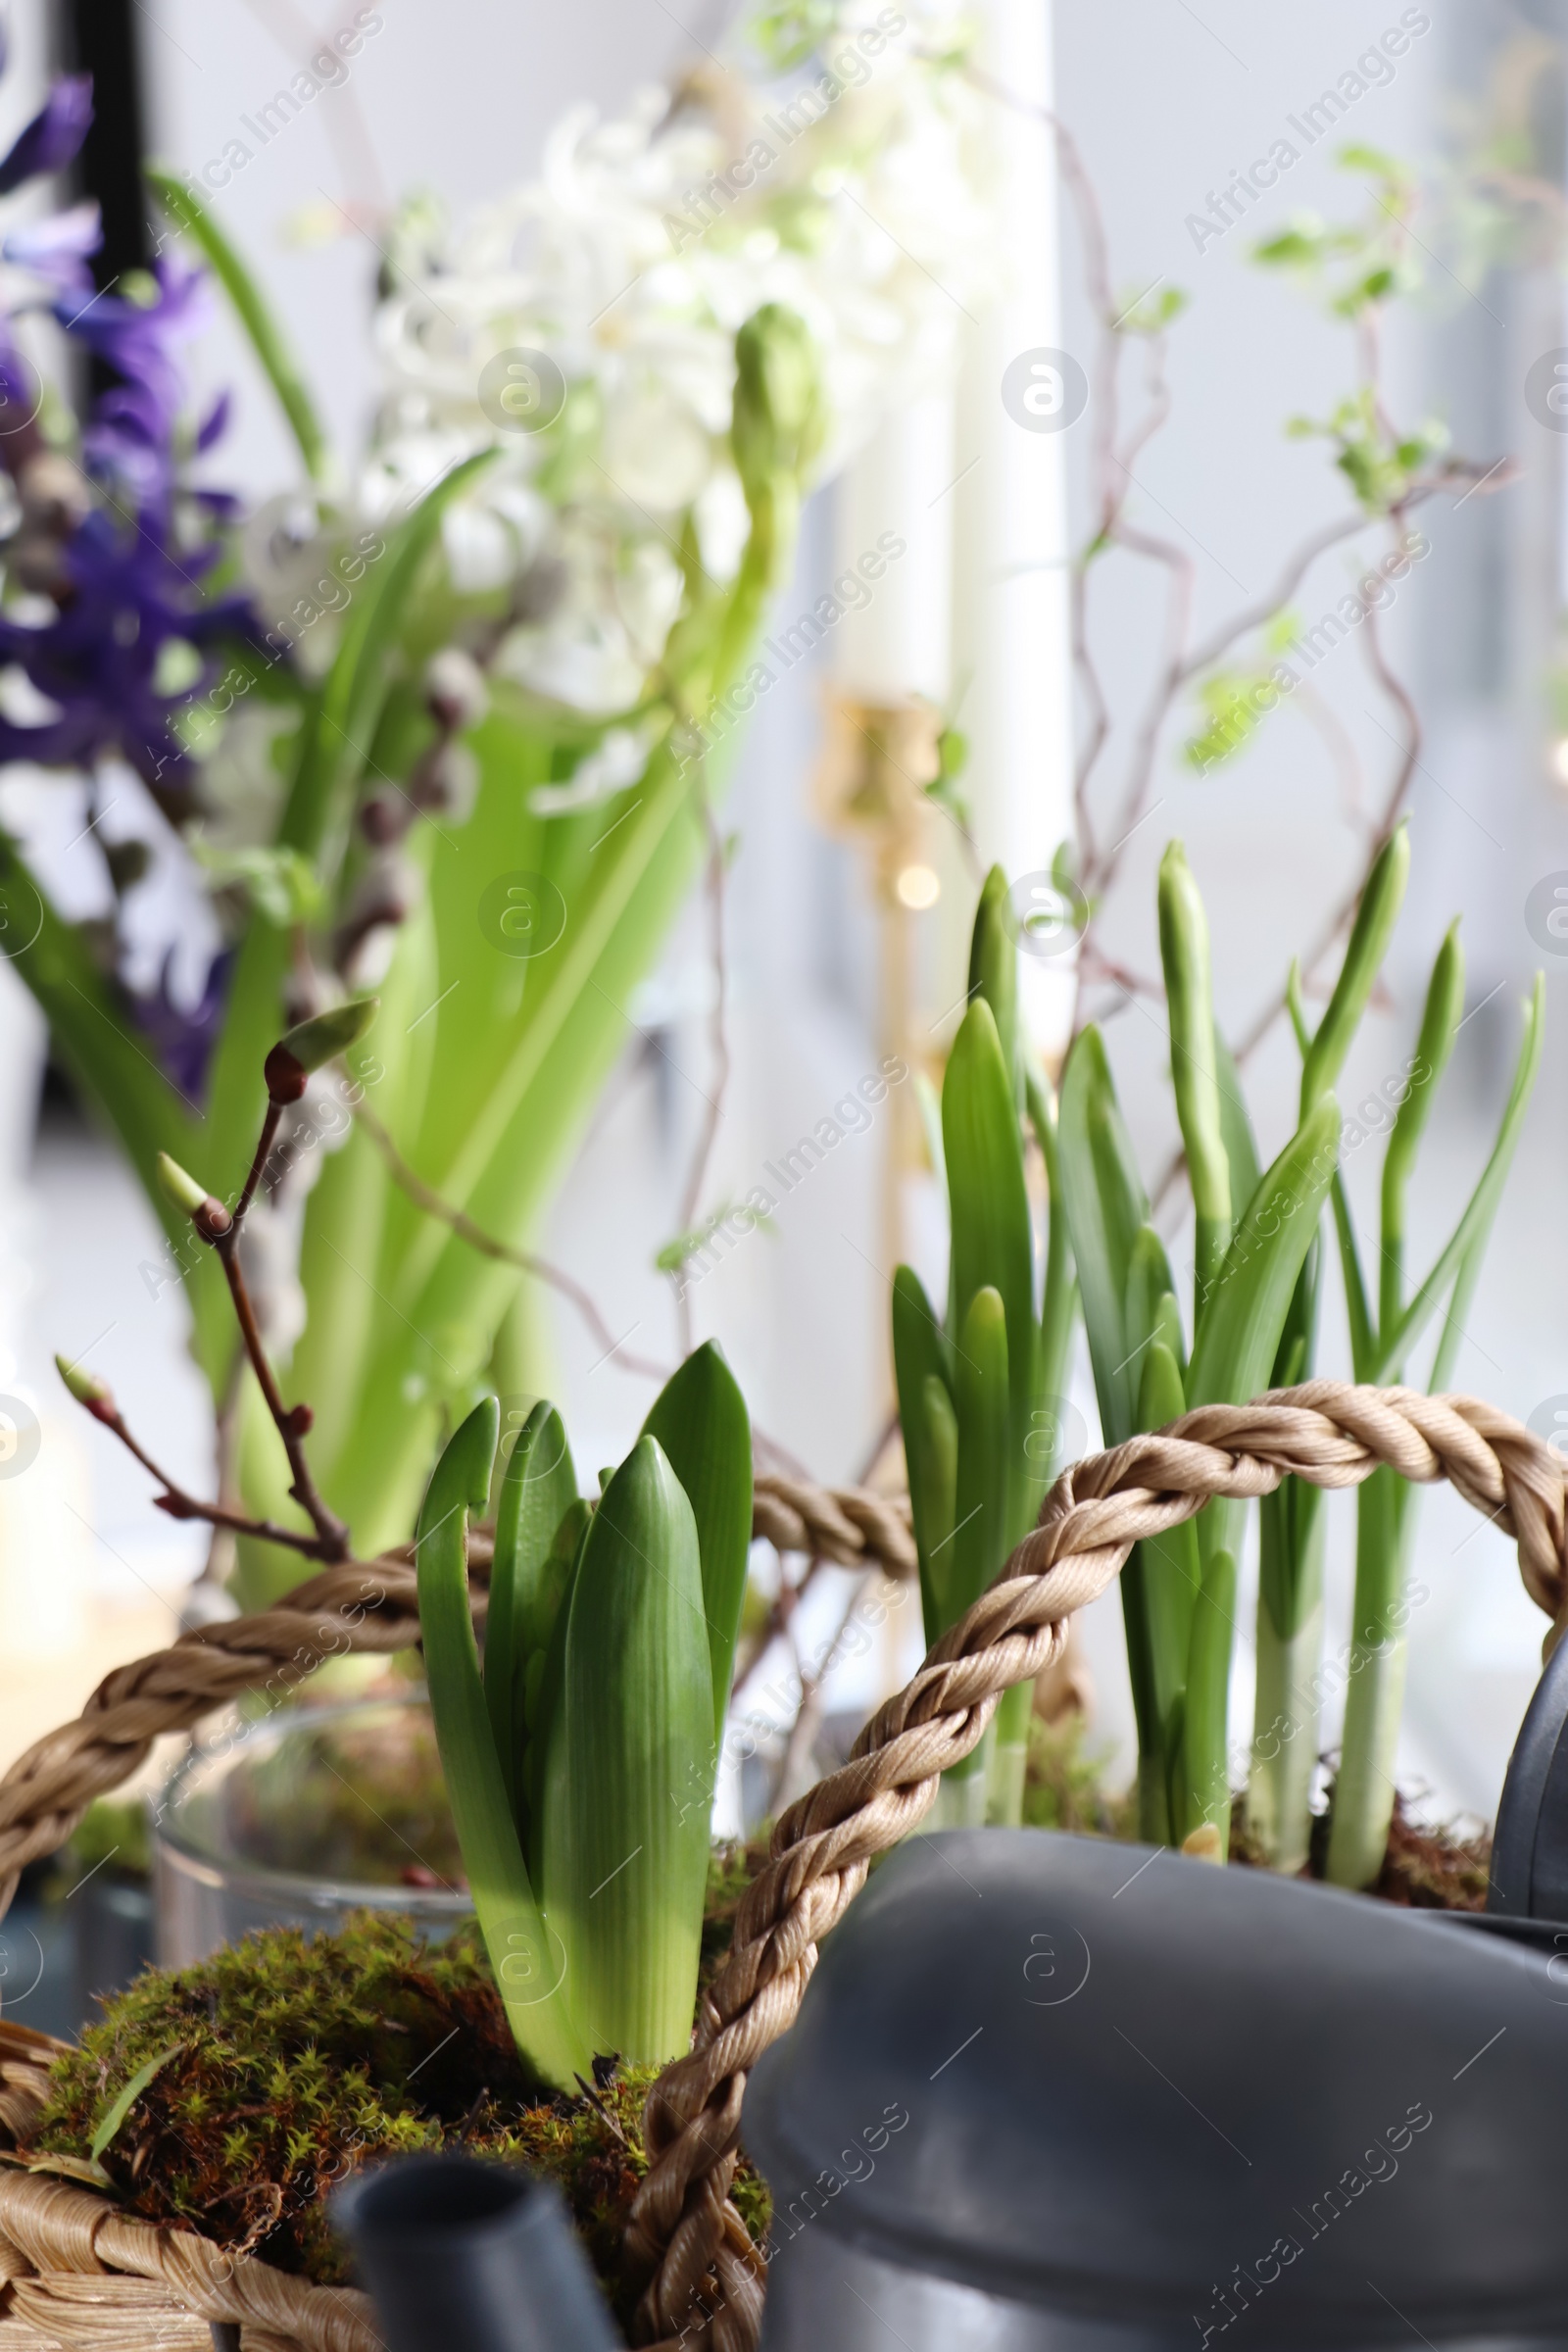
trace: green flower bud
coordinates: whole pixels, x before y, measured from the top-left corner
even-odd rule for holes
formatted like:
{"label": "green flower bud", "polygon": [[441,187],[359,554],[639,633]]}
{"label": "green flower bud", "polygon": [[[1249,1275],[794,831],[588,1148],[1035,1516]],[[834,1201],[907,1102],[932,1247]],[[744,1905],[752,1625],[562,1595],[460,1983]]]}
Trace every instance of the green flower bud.
{"label": "green flower bud", "polygon": [[1017,947],[1019,928],[1004,868],[994,864],[985,878],[976,911],[971,940],[968,994],[971,1002],[981,995],[991,1007],[1008,1075],[1021,1098],[1022,1071],[1017,1011]]}
{"label": "green flower bud", "polygon": [[64,1356],[56,1353],[55,1360],[58,1371],[74,1399],[100,1418],[114,1412],[114,1397],[107,1384],[81,1368],[69,1362]]}
{"label": "green flower bud", "polygon": [[159,1152],[157,1165],[160,1181],[168,1197],[190,1217],[201,1237],[208,1242],[216,1242],[228,1232],[232,1221],[227,1209],[166,1152]]}
{"label": "green flower bud", "polygon": [[270,1050],[264,1068],[270,1102],[282,1106],[298,1101],[303,1095],[309,1074],[343,1053],[367,1032],[379,1006],[377,997],[356,998],[295,1026]]}
{"label": "green flower bud", "polygon": [[743,324],[736,336],[737,377],[733,403],[732,449],[748,502],[754,503],[784,479],[798,485],[808,472],[823,444],[827,427],[816,351],[808,330],[799,315],[780,304],[760,307]]}
{"label": "green flower bud", "polygon": [[1160,862],[1157,899],[1160,951],[1168,1006],[1172,1079],[1197,1217],[1199,1296],[1202,1299],[1219,1271],[1230,1238],[1232,1213],[1229,1161],[1223,1139],[1217,1078],[1207,925],[1201,900],[1179,841],[1171,841]]}

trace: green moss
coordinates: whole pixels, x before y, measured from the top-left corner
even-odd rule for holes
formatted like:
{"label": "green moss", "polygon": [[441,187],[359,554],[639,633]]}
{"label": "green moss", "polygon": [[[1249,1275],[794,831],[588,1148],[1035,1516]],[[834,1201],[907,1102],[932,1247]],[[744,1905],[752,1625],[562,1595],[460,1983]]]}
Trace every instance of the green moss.
{"label": "green moss", "polygon": [[728,1956],[736,1915],[746,1890],[769,1857],[769,1825],[763,1825],[751,1841],[716,1845],[710,1851],[700,1952],[699,1984],[703,1990],[711,1983]]}
{"label": "green moss", "polygon": [[1084,1719],[1074,1713],[1057,1726],[1049,1726],[1037,1716],[1031,1717],[1022,1820],[1029,1827],[1132,1838],[1137,1835],[1136,1800],[1132,1794],[1108,1795],[1102,1784],[1103,1763],[1084,1753]]}
{"label": "green moss", "polygon": [[[473,1929],[436,1949],[417,1943],[407,1921],[361,1913],[340,1933],[308,1940],[295,1929],[269,1930],[181,1972],[147,1970],[51,2072],[52,2099],[24,2153],[86,2162],[95,2135],[138,2071],[171,2049],[101,2152],[102,2168],[126,2209],[152,2221],[184,2226],[325,2284],[353,2275],[326,2214],[330,2189],[364,2166],[395,2153],[450,2147],[523,2165],[558,2181],[618,2316],[628,2322],[636,2293],[621,2274],[619,2250],[627,2213],[648,2165],[640,2128],[643,2099],[657,2070],[602,2066],[591,2095],[573,2101],[549,2094],[520,2062]],[[756,2237],[767,2228],[766,2188],[744,2166],[736,2199]]]}
{"label": "green moss", "polygon": [[151,1838],[146,1803],[140,1797],[127,1800],[96,1799],[87,1808],[64,1851],[74,1883],[84,1874],[105,1866],[114,1873],[145,1878],[151,1871]]}

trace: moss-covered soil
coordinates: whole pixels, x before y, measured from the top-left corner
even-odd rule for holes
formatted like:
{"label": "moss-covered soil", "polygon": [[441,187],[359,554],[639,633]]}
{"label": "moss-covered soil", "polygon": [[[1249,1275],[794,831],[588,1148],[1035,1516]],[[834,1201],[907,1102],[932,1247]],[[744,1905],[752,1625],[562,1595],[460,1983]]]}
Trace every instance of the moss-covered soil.
{"label": "moss-covered soil", "polygon": [[[417,1944],[405,1922],[361,1915],[341,1933],[307,1941],[297,1930],[270,1930],[182,1972],[147,1971],[52,2069],[52,2101],[21,2153],[25,2161],[60,2159],[76,2180],[96,2161],[109,2190],[132,2213],[187,2228],[326,2284],[353,2275],[326,2212],[331,2188],[364,2166],[399,2152],[452,2148],[526,2166],[559,2181],[592,2259],[622,2321],[629,2319],[636,2286],[621,2274],[620,2245],[627,2211],[648,2166],[640,2129],[643,2098],[656,2070],[604,2065],[582,2098],[553,2096],[519,2061],[476,1934],[465,1932],[437,1951]],[[743,2166],[735,2198],[756,2235],[766,2228],[766,2193],[756,2175]],[[115,2122],[128,2084],[159,2060],[143,2085]]]}

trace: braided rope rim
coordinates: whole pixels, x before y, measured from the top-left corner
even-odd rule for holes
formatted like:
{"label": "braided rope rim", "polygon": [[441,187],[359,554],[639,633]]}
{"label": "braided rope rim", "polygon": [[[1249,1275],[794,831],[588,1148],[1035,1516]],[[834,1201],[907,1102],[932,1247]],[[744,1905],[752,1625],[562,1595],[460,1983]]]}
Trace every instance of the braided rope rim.
{"label": "braided rope rim", "polygon": [[[1250,1499],[1273,1492],[1288,1474],[1323,1488],[1355,1487],[1384,1465],[1413,1484],[1446,1482],[1515,1540],[1527,1592],[1560,1631],[1568,1600],[1564,1466],[1540,1437],[1478,1399],[1316,1381],[1238,1406],[1209,1405],[1065,1470],[999,1579],[934,1646],[910,1683],[862,1730],[850,1762],[792,1806],[774,1828],[770,1859],[742,1899],[728,1962],[702,2004],[690,2055],[670,2063],[650,2091],[644,2118],[651,2167],[633,2205],[626,2253],[646,2280],[635,2328],[638,2342],[668,2352],[698,2338],[712,2352],[753,2352],[760,2325],[762,2264],[729,2199],[747,2073],[795,2019],[819,1944],[863,1884],[870,1861],[911,1831],[934,1801],[942,1773],[977,1746],[1004,1690],[1054,1665],[1066,1642],[1066,1620],[1112,1583],[1135,1544],[1183,1523],[1216,1495]],[[408,1647],[418,1636],[412,1565],[392,1557],[371,1567],[328,1569],[262,1615],[209,1628],[107,1677],[77,1721],[39,1742],[0,1781],[0,1913],[24,1862],[60,1844],[91,1798],[129,1777],[161,1732],[188,1727],[243,1690],[293,1682],[332,1653]],[[884,1498],[760,1479],[756,1533],[832,1557],[907,1576],[914,1564],[906,1512]],[[153,2272],[207,2317],[256,2321],[255,2306],[219,2310],[206,2278],[198,2306],[181,2272],[188,2236],[138,2226],[182,2249]],[[105,2211],[101,2200],[63,2182],[49,2184],[59,2219]],[[323,2346],[324,2313],[301,2327],[303,2308],[291,2318],[300,2343]],[[290,2285],[330,2302],[334,2290]],[[136,2271],[154,2258],[138,2241]]]}

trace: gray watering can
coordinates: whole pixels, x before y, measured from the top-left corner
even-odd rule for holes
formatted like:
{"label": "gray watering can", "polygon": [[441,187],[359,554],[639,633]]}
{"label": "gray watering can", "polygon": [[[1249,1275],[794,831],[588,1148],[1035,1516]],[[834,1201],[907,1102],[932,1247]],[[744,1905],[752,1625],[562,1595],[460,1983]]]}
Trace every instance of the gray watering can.
{"label": "gray watering can", "polygon": [[748,2086],[744,2136],[775,2198],[762,2352],[1170,2352],[1215,2345],[1337,2350],[1425,2342],[1491,2352],[1568,2347],[1568,1971],[1528,1920],[1477,1926],[1151,1849],[1043,1833],[987,1830],[911,1841],[890,1859],[828,1941],[793,2032],[761,2060]]}
{"label": "gray watering can", "polygon": [[1474,2352],[1568,2352],[1568,2234],[1560,2218],[1568,2168],[1568,1642],[1543,1674],[1515,1747],[1499,1811],[1486,1915],[1409,1911],[1247,1870],[1217,1871],[1163,1851],[1041,1833],[971,1832],[910,1841],[887,1863],[827,1943],[793,2033],[764,2056],[748,2086],[744,2132],[776,2202],[761,2352],[1167,2352],[1217,2345],[1304,2352],[1425,2343]]}
{"label": "gray watering can", "polygon": [[[1364,2352],[1421,2342],[1459,2352],[1568,2351],[1568,1642],[1544,1674],[1516,1746],[1501,1803],[1487,1915],[1408,1911],[1253,1870],[1217,1870],[1163,1850],[1040,1832],[970,1831],[911,1839],[887,1861],[827,1942],[793,2031],[761,2059],[748,2085],[743,2132],[774,2197],[762,2352]],[[423,2158],[353,2184],[337,2204],[395,2352],[610,2352],[615,2335],[553,2190],[461,2159]]]}

